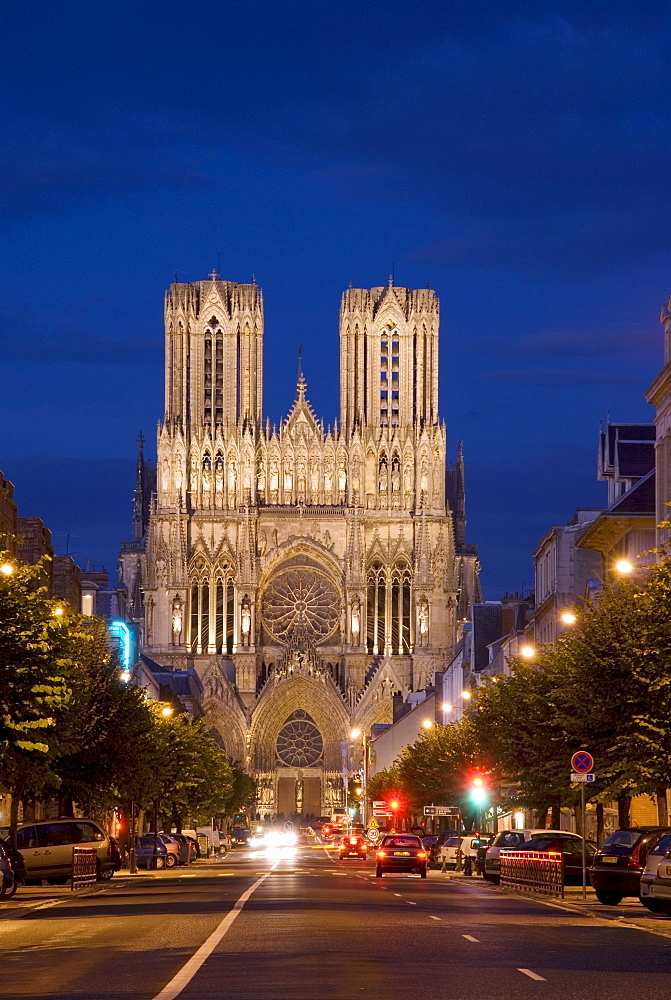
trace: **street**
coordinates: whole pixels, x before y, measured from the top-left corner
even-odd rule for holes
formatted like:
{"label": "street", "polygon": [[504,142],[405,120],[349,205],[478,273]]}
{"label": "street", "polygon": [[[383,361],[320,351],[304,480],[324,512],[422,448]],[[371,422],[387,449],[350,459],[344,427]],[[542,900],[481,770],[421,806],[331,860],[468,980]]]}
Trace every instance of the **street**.
{"label": "street", "polygon": [[643,995],[647,1000],[667,1000],[671,989],[671,939],[500,892],[480,880],[447,879],[432,871],[426,880],[403,875],[375,879],[372,861],[339,861],[325,848],[303,847],[269,856],[264,852],[239,851],[220,862],[132,878],[122,873],[100,891],[28,912],[8,911],[0,923],[2,955],[0,998],[56,998],[195,1000],[205,998],[271,1000],[325,1000],[362,995],[383,1000],[400,1000],[405,997],[504,1000],[541,996],[555,1000],[626,1000]]}

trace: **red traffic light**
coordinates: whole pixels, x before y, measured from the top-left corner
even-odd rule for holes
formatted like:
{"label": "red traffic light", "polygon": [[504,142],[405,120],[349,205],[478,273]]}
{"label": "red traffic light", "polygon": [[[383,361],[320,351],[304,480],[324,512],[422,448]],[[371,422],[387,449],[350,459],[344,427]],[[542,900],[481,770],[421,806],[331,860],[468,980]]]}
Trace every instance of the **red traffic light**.
{"label": "red traffic light", "polygon": [[395,812],[399,809],[400,805],[399,801],[397,800],[390,800],[389,805],[390,809]]}

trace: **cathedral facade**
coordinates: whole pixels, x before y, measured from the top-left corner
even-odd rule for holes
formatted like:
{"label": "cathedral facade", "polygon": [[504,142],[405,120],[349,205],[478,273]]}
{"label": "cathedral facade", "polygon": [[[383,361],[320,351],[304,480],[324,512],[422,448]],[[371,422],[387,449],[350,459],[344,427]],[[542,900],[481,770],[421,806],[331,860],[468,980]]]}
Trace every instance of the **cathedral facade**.
{"label": "cathedral facade", "polygon": [[156,490],[145,531],[136,489],[136,541],[122,550],[122,575],[142,619],[143,652],[155,661],[177,667],[195,667],[203,683],[205,720],[227,754],[243,762],[258,781],[260,814],[321,814],[343,803],[343,744],[353,726],[367,732],[372,724],[392,722],[392,696],[424,688],[447,662],[471,599],[478,600],[476,551],[466,545],[462,457],[446,475],[446,430],[438,415],[439,302],[434,292],[388,286],[345,291],[340,310],[340,420],[327,429],[309,405],[305,378],[300,370],[292,409],[278,429],[262,421],[264,313],[259,286],[223,281],[214,273],[207,281],[172,284],[165,299],[165,415],[158,429]]}

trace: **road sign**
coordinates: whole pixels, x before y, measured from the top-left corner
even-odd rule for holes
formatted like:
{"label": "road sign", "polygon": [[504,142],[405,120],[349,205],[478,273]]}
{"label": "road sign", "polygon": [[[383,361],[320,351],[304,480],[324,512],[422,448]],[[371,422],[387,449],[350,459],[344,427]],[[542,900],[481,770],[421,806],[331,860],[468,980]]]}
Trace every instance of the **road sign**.
{"label": "road sign", "polygon": [[595,781],[595,774],[592,772],[588,773],[572,772],[571,775],[571,783],[591,783]]}
{"label": "road sign", "polygon": [[370,842],[376,843],[380,835],[379,830],[375,827],[368,827],[366,833],[367,837]]}
{"label": "road sign", "polygon": [[594,767],[594,760],[592,756],[589,752],[583,750],[574,753],[571,759],[571,767],[574,772],[585,773],[593,771]]}
{"label": "road sign", "polygon": [[379,825],[375,816],[374,816],[370,819],[369,823],[369,827],[377,829]]}
{"label": "road sign", "polygon": [[432,805],[430,806],[424,806],[423,813],[426,816],[435,816],[437,807]]}
{"label": "road sign", "polygon": [[383,800],[375,800],[372,804],[374,810],[379,809],[386,809],[387,803]]}

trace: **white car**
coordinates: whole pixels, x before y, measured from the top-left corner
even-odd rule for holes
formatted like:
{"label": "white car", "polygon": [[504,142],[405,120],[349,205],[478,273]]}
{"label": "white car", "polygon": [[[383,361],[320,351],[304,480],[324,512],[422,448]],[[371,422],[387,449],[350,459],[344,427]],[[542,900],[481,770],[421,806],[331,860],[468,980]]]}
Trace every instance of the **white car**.
{"label": "white car", "polygon": [[457,856],[460,846],[461,840],[464,838],[456,833],[445,840],[439,849],[437,859],[442,868],[456,868],[457,862]]}
{"label": "white car", "polygon": [[580,836],[565,831],[549,829],[523,829],[517,830],[500,831],[495,837],[492,843],[487,849],[485,857],[483,877],[488,881],[498,884],[500,880],[500,849],[514,849],[522,844],[535,839],[544,839],[560,837],[581,840]]}
{"label": "white car", "polygon": [[641,875],[639,896],[641,903],[653,913],[661,913],[666,912],[662,899],[669,899],[662,896],[664,889],[663,883],[667,881],[668,861],[662,863],[664,856],[671,848],[671,833],[665,833],[648,851],[645,867]]}

